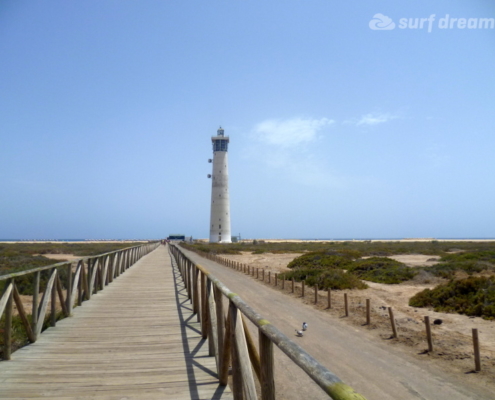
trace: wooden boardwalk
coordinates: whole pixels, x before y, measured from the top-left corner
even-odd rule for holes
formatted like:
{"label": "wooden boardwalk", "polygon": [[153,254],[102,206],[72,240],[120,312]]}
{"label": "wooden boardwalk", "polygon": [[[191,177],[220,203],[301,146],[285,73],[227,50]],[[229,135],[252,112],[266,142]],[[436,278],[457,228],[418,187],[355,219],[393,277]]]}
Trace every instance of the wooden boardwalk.
{"label": "wooden boardwalk", "polygon": [[110,285],[79,307],[75,308],[72,317],[62,320],[42,334],[38,341],[13,353],[11,361],[0,362],[0,399],[20,399],[43,398],[60,400],[71,399],[119,400],[144,399],[233,399],[229,388],[218,385],[215,358],[208,356],[208,343],[201,338],[199,325],[188,300],[179,273],[172,265],[168,252],[163,245],[140,260]]}

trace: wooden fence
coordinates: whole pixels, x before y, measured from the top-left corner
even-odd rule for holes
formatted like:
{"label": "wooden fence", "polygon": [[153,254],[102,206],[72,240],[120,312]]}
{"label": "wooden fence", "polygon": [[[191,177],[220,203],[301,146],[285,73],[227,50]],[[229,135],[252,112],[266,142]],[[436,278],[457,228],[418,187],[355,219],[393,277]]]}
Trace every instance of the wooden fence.
{"label": "wooden fence", "polygon": [[[45,319],[49,317],[51,326],[55,326],[57,317],[56,306],[58,300],[64,317],[70,316],[75,305],[81,305],[83,301],[90,300],[92,295],[103,289],[116,278],[142,257],[158,247],[161,242],[151,242],[145,244],[94,256],[86,257],[70,262],[64,262],[20,272],[0,276],[0,282],[4,281],[4,289],[0,301],[0,319],[5,314],[4,324],[3,359],[10,360],[12,351],[12,318],[15,304],[30,343],[34,343],[42,332]],[[27,277],[31,278],[32,296],[32,306],[31,317],[25,310],[16,280],[25,282]],[[42,275],[48,278],[40,300],[40,288]],[[50,301],[50,310],[48,313],[48,305]]]}
{"label": "wooden fence", "polygon": [[[176,261],[186,287],[188,297],[192,303],[194,313],[196,313],[201,324],[202,337],[208,340],[210,356],[215,356],[220,384],[227,385],[230,364],[232,368],[232,389],[235,400],[257,400],[255,374],[259,382],[262,400],[275,400],[275,390],[273,346],[274,344],[303,370],[334,400],[366,400],[363,396],[355,392],[352,388],[345,384],[334,374],[320,364],[299,346],[288,338],[267,320],[265,319],[203,267],[190,260],[178,246],[171,245],[170,250]],[[245,316],[257,327],[259,338],[259,353],[255,346],[246,325]],[[222,295],[228,299],[228,309],[225,314]],[[246,267],[238,263],[234,267],[241,269]]]}
{"label": "wooden fence", "polygon": [[[240,271],[249,275],[256,276],[256,280],[260,279],[259,277],[261,269],[261,280],[265,283],[265,269],[263,268],[255,268],[247,264],[240,263],[218,255],[193,249],[193,251],[201,256],[233,269]],[[478,329],[472,328],[472,336],[474,355],[475,372],[481,371],[481,359],[479,338],[478,333]],[[421,354],[425,354],[433,351],[433,342],[429,316],[425,316],[424,320],[426,331],[426,338],[428,345],[427,351]],[[388,314],[392,332],[391,338],[398,339],[398,333],[394,313],[392,307],[388,307],[382,306],[383,309],[388,309]],[[366,298],[366,321],[365,325],[371,326],[371,300]],[[345,317],[349,317],[349,303],[348,294],[344,292],[344,313]],[[327,309],[331,309],[332,305],[331,290],[327,288]],[[319,294],[318,285],[315,285],[313,290],[314,296],[314,304],[318,304],[318,298]],[[305,280],[301,280],[301,297],[305,298]],[[291,280],[291,293],[295,293],[295,281],[293,277]],[[274,286],[278,288],[278,275],[276,272]],[[268,271],[268,284],[271,284],[271,271]],[[281,279],[283,291],[285,288],[285,279]]]}

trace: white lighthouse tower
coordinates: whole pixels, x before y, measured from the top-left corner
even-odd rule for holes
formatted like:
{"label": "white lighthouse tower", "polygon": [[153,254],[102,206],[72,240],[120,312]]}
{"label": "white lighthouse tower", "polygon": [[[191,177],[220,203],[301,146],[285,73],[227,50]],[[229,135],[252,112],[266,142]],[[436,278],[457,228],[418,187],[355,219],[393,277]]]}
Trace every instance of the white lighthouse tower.
{"label": "white lighthouse tower", "polygon": [[220,127],[217,131],[217,136],[212,136],[213,150],[213,160],[209,160],[213,165],[211,178],[212,178],[211,214],[210,221],[210,243],[231,243],[230,201],[229,199],[228,168],[228,149],[229,137],[224,136],[224,130]]}

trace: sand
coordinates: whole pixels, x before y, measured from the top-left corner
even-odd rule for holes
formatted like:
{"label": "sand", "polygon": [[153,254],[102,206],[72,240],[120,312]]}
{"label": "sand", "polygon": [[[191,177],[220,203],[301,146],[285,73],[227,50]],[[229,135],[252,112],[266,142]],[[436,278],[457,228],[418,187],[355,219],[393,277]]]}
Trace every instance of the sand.
{"label": "sand", "polygon": [[[439,363],[445,370],[466,373],[474,368],[473,359],[472,328],[478,329],[481,344],[482,368],[487,380],[495,381],[495,321],[488,321],[478,317],[469,317],[464,315],[434,312],[430,309],[409,307],[408,302],[413,295],[426,288],[432,288],[446,280],[420,274],[413,280],[402,284],[391,285],[367,282],[370,288],[363,290],[332,291],[332,310],[327,310],[326,293],[321,292],[318,308],[325,312],[333,313],[338,317],[342,317],[344,313],[343,293],[348,293],[350,308],[350,316],[344,319],[350,324],[361,326],[365,323],[366,298],[371,300],[371,328],[377,341],[389,340],[391,334],[391,328],[388,307],[392,307],[397,325],[399,340],[389,341],[395,345],[408,347],[419,357],[427,357]],[[285,265],[302,254],[273,254],[269,253],[255,254],[245,252],[240,255],[223,255],[228,259],[251,265],[256,268],[262,268],[273,273],[288,271]],[[408,254],[391,257],[411,267],[436,264],[438,257]],[[431,322],[437,319],[442,319],[441,325],[432,325],[434,348],[432,353],[424,352],[427,348],[424,320],[424,316],[429,316]],[[301,300],[309,304],[314,301],[314,291],[306,289],[308,294]]]}

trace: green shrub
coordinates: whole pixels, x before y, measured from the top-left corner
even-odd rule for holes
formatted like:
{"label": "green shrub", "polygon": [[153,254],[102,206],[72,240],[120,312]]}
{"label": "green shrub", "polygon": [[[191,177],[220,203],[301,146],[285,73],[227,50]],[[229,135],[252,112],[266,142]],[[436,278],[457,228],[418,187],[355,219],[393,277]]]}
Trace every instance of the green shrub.
{"label": "green shrub", "polygon": [[384,257],[373,257],[371,258],[358,260],[352,263],[348,270],[360,278],[366,280],[379,283],[395,284],[412,279],[417,273],[415,269],[408,267],[404,264],[392,259]]}
{"label": "green shrub", "polygon": [[306,253],[295,259],[287,266],[292,270],[281,275],[287,279],[293,279],[299,281],[305,280],[308,285],[313,286],[317,285],[321,289],[352,289],[354,288],[363,289],[367,287],[359,278],[350,273],[347,273],[343,270],[348,268],[352,263],[353,258],[360,255],[360,253],[351,249],[346,249],[337,251],[331,250]]}
{"label": "green shrub", "polygon": [[475,252],[463,252],[445,255],[441,257],[441,261],[454,261],[458,262],[469,261],[483,261],[491,263],[495,263],[495,251],[479,251]]}
{"label": "green shrub", "polygon": [[418,293],[410,299],[409,305],[415,307],[433,307],[435,311],[446,312],[454,312],[471,316],[480,316],[486,319],[495,319],[495,277],[471,277],[456,281],[451,281],[446,284],[439,285],[433,289],[426,289]]}
{"label": "green shrub", "polygon": [[311,252],[298,257],[289,263],[287,267],[291,269],[296,268],[317,268],[321,269],[332,268],[337,268],[346,269],[352,262],[352,257],[348,253],[342,252]]}
{"label": "green shrub", "polygon": [[454,259],[434,265],[430,267],[424,267],[423,269],[428,272],[432,273],[433,275],[441,277],[446,279],[450,279],[454,278],[457,271],[463,271],[469,275],[471,275],[474,273],[479,273],[485,271],[491,271],[495,270],[495,265],[487,261],[467,258],[468,259]]}
{"label": "green shrub", "polygon": [[291,271],[280,274],[279,277],[289,280],[293,279],[298,282],[305,280],[306,284],[313,287],[317,284],[319,289],[330,289],[334,290],[353,289],[355,288],[360,289],[364,289],[369,287],[354,275],[346,272],[341,269],[328,269],[324,270],[319,268],[296,268]]}
{"label": "green shrub", "polygon": [[214,244],[200,243],[188,244],[184,243],[180,245],[193,251],[200,248],[204,251],[209,252],[215,252],[218,254],[239,254],[237,253],[228,253],[231,251],[239,252],[240,250],[251,252],[261,249],[271,253],[329,252],[330,251],[342,252],[345,250],[356,252],[360,255],[352,257],[357,258],[364,256],[388,256],[396,254],[413,254],[444,255],[453,249],[461,250],[465,252],[478,252],[482,251],[495,252],[495,242],[449,242],[427,241],[416,242],[412,241],[404,242],[353,241],[315,242],[304,241],[298,242],[279,242],[273,243],[256,240],[254,245],[253,241],[228,244]]}
{"label": "green shrub", "polygon": [[313,285],[318,284],[318,289],[330,289],[334,290],[341,289],[339,290],[348,289],[365,289],[369,286],[358,278],[358,277],[351,273],[346,273],[345,271],[337,269],[332,269],[330,270],[325,270],[317,279],[313,280],[308,280],[308,285],[315,286]]}

